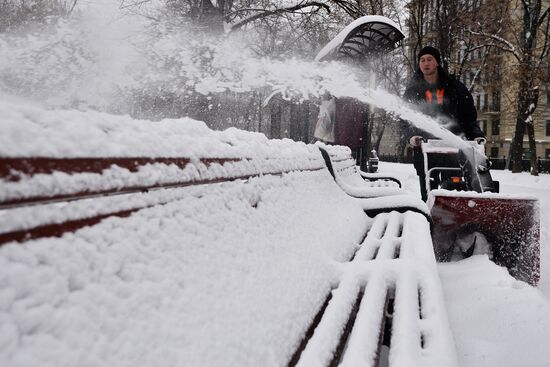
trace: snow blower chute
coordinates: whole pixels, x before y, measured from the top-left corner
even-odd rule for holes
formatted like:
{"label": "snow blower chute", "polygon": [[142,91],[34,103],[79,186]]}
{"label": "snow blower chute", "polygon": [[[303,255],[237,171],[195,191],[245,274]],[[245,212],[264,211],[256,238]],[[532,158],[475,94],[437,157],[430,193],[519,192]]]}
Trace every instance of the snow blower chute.
{"label": "snow blower chute", "polygon": [[469,146],[457,148],[448,145],[442,140],[429,140],[421,145],[424,158],[424,169],[426,176],[426,189],[428,193],[428,203],[433,221],[432,236],[436,256],[439,261],[444,262],[458,260],[476,254],[486,254],[497,264],[506,267],[511,275],[532,285],[536,285],[539,279],[540,269],[539,245],[540,239],[539,204],[536,198],[526,195],[505,195],[499,192],[499,183],[492,180],[489,170],[490,162],[483,152],[483,146],[471,141]]}

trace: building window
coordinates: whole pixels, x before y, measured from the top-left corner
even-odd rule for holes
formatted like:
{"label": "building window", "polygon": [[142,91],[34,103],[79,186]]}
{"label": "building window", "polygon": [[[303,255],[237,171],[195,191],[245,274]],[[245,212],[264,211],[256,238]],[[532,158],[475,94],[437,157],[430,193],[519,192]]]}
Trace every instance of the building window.
{"label": "building window", "polygon": [[480,104],[481,106],[480,100],[481,102],[481,97],[478,93],[478,95],[476,95],[476,107],[479,111],[480,109]]}
{"label": "building window", "polygon": [[483,111],[487,111],[488,105],[488,94],[484,94],[483,99]]}
{"label": "building window", "polygon": [[481,127],[483,132],[487,132],[487,120],[482,120],[482,124],[481,122],[480,127]]}
{"label": "building window", "polygon": [[545,134],[546,136],[550,136],[550,120],[546,120],[545,127]]}
{"label": "building window", "polygon": [[546,91],[546,105],[550,107],[550,91]]}
{"label": "building window", "polygon": [[547,159],[550,159],[550,149],[545,149],[545,157],[543,158]]}
{"label": "building window", "polygon": [[496,91],[497,92],[493,92],[493,111],[500,111],[500,92]]}
{"label": "building window", "polygon": [[498,158],[499,156],[499,148],[497,147],[491,147],[490,152],[490,157],[493,158]]}
{"label": "building window", "polygon": [[493,120],[491,126],[491,135],[499,135],[500,133],[500,120],[496,119],[498,120]]}

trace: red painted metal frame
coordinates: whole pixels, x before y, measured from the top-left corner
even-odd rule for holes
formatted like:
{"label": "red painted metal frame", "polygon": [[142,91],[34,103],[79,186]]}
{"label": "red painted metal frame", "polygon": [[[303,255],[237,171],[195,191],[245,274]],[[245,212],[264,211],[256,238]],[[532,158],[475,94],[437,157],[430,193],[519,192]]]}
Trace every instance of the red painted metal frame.
{"label": "red painted metal frame", "polygon": [[[116,158],[25,158],[0,158],[0,178],[6,181],[17,183],[22,175],[49,174],[56,172],[63,172],[68,174],[83,173],[99,173],[114,166],[125,168],[132,172],[137,172],[140,167],[149,164],[158,164],[175,165],[182,169],[192,161],[187,158],[144,158],[140,157]],[[109,196],[136,193],[145,193],[151,190],[175,188],[241,180],[245,180],[263,175],[279,175],[290,172],[281,170],[270,172],[256,172],[248,175],[202,180],[185,180],[163,184],[144,186],[135,186],[104,190],[89,190],[66,194],[61,194],[49,196],[38,196],[0,201],[0,210],[21,207],[25,207]],[[75,231],[81,228],[94,225],[110,216],[125,217],[150,206],[145,206],[138,208],[104,214],[88,218],[80,218],[59,223],[42,225],[29,229],[0,233],[0,245],[14,241],[19,242],[45,237],[59,237],[66,233]],[[232,163],[242,161],[248,161],[248,158],[204,158],[199,161],[205,165]],[[303,169],[300,171],[314,171],[322,169],[322,167],[307,169]]]}
{"label": "red painted metal frame", "polygon": [[[21,175],[51,174],[55,172],[61,172],[69,174],[84,173],[99,173],[114,166],[127,169],[131,172],[137,172],[139,168],[148,164],[156,164],[175,165],[183,170],[191,160],[187,158],[145,158],[139,157],[117,158],[50,158],[38,157],[24,158],[0,158],[0,178],[10,182],[17,182],[21,179]],[[141,192],[159,188],[178,187],[195,184],[195,182],[185,181],[179,181],[158,185],[144,185],[102,190],[86,190],[73,193],[42,196],[34,196],[0,201],[0,209],[10,208],[20,206],[50,203],[60,201],[69,201],[100,196]],[[199,160],[207,166],[214,164],[223,164],[231,162],[237,162],[243,160],[239,158],[210,158]]]}
{"label": "red painted metal frame", "polygon": [[539,209],[537,200],[510,198],[500,198],[496,197],[484,198],[453,196],[442,196],[436,195],[431,210],[433,225],[432,237],[434,242],[434,248],[439,261],[446,261],[445,254],[450,250],[446,248],[452,241],[457,229],[468,226],[484,234],[494,246],[493,253],[493,262],[506,267],[512,276],[534,285],[538,283],[540,275],[540,236]]}

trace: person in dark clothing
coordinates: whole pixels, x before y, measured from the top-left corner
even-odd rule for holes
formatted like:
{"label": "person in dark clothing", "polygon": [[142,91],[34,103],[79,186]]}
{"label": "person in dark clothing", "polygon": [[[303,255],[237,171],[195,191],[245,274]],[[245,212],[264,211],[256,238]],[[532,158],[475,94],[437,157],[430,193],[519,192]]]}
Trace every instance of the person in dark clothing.
{"label": "person in dark clothing", "polygon": [[350,148],[353,156],[362,170],[367,171],[368,156],[364,152],[366,141],[369,137],[368,130],[369,106],[366,104],[354,98],[348,97],[341,97],[337,98],[327,93],[323,98],[320,108],[318,120],[314,134],[315,138],[329,144],[342,145]]}
{"label": "person in dark clothing", "polygon": [[[431,46],[426,46],[419,52],[418,59],[419,66],[408,86],[403,97],[406,101],[418,105],[422,112],[435,118],[454,134],[468,140],[474,140],[481,144],[485,144],[485,137],[477,122],[477,114],[472,95],[462,83],[453,76],[448,75],[441,66],[441,56],[439,50]],[[427,200],[423,157],[420,147],[423,138],[433,137],[431,135],[408,124],[404,126],[405,134],[413,148],[413,162],[420,180],[422,199]]]}

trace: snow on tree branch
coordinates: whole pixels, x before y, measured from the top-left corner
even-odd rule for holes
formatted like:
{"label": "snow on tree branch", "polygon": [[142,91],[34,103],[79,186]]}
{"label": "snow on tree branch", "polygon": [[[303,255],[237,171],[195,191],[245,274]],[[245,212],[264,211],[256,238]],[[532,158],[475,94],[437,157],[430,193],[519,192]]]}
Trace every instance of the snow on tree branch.
{"label": "snow on tree branch", "polygon": [[488,34],[483,32],[479,32],[468,30],[469,33],[473,35],[485,37],[493,40],[498,42],[498,46],[496,43],[494,47],[498,47],[505,51],[512,53],[519,62],[521,59],[521,55],[518,51],[516,47],[509,41],[497,35],[493,34]]}
{"label": "snow on tree branch", "polygon": [[550,7],[546,9],[540,17],[537,26],[543,25],[542,24],[548,15],[550,11]]}
{"label": "snow on tree branch", "polygon": [[231,31],[237,30],[241,28],[247,24],[259,19],[261,19],[269,16],[282,14],[286,13],[290,13],[307,8],[314,7],[318,8],[312,11],[318,11],[323,8],[330,14],[330,7],[326,4],[319,2],[313,1],[285,8],[282,8],[274,10],[263,10],[262,12],[245,19],[237,23],[231,27]]}

